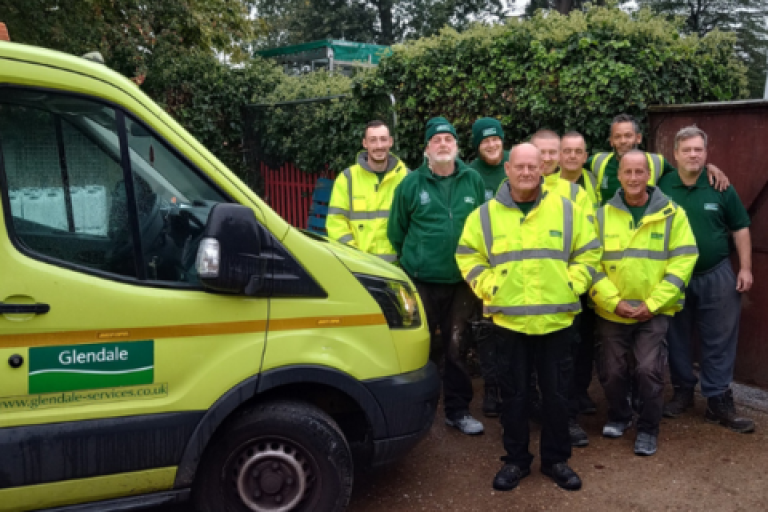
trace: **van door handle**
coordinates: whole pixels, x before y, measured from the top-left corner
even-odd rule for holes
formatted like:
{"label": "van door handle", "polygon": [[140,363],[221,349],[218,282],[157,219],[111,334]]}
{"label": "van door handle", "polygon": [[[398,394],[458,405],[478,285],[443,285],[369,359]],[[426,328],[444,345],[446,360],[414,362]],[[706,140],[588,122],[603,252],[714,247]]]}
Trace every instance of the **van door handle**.
{"label": "van door handle", "polygon": [[0,302],[0,314],[44,314],[50,312],[50,305],[45,303],[27,304],[12,304]]}

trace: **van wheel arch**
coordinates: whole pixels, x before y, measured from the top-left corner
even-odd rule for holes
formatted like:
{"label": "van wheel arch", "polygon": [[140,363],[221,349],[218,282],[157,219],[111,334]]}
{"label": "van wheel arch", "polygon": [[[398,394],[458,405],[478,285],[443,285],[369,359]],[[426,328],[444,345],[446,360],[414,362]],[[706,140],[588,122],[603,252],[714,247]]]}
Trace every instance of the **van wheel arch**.
{"label": "van wheel arch", "polygon": [[362,383],[351,376],[333,368],[307,365],[276,368],[245,380],[227,392],[210,407],[190,438],[179,463],[174,484],[175,489],[189,488],[193,484],[203,453],[218,431],[225,427],[227,422],[237,417],[241,410],[269,400],[299,398],[320,408],[334,418],[351,443],[355,444],[355,462],[362,462],[366,456],[359,453],[359,446],[355,441],[357,436],[350,432],[349,423],[339,416],[339,411],[329,407],[317,397],[343,397],[356,406],[356,413],[365,418],[367,428],[365,434],[375,439],[387,436],[386,422],[378,402]]}
{"label": "van wheel arch", "polygon": [[316,406],[297,400],[278,400],[251,405],[241,410],[223,426],[204,453],[192,493],[196,509],[205,512],[217,512],[264,511],[339,512],[345,509],[350,499],[353,479],[353,465],[351,451],[342,431],[329,415]]}

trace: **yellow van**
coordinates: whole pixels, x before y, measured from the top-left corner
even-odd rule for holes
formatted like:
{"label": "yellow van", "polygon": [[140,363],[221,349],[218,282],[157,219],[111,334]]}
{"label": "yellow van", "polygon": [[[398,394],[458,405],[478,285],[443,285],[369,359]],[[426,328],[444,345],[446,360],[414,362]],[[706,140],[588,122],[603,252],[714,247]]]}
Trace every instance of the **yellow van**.
{"label": "yellow van", "polygon": [[0,342],[0,511],[23,511],[67,506],[65,510],[123,510],[191,499],[199,511],[332,511],[344,509],[350,497],[354,465],[378,466],[400,458],[422,438],[433,422],[439,391],[437,369],[428,361],[429,339],[423,306],[404,272],[369,255],[292,228],[129,80],[95,62],[31,46],[0,41]]}

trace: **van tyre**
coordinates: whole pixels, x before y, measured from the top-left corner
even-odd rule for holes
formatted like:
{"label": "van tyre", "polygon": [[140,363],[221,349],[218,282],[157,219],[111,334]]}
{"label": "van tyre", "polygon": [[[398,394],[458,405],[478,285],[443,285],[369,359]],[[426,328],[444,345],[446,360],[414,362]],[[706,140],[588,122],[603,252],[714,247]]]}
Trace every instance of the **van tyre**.
{"label": "van tyre", "polygon": [[344,510],[349,502],[353,480],[353,466],[352,457],[347,441],[335,421],[323,411],[309,404],[292,401],[278,401],[258,405],[244,411],[225,426],[205,452],[195,482],[193,493],[196,509],[201,512],[332,512]]}

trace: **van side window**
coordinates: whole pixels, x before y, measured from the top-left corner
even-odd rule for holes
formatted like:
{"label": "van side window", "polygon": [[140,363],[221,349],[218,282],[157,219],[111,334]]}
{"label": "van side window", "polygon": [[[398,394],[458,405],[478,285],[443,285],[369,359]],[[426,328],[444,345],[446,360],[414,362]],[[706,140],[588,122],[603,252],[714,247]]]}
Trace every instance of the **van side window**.
{"label": "van side window", "polygon": [[[0,154],[6,185],[4,203],[11,209],[5,212],[6,222],[10,221],[18,244],[45,258],[129,277],[136,277],[133,242],[127,222],[125,192],[119,187],[124,179],[117,148],[104,143],[118,140],[114,110],[108,107],[83,100],[47,93],[11,90],[3,92],[0,102]],[[87,134],[98,126],[102,141]]]}
{"label": "van side window", "polygon": [[130,161],[134,182],[141,237],[141,244],[146,266],[146,279],[153,281],[199,283],[195,270],[195,260],[199,243],[211,209],[215,204],[228,201],[162,141],[138,121],[126,117],[127,139],[130,150]]}
{"label": "van side window", "polygon": [[34,257],[56,264],[136,279],[161,286],[201,287],[195,271],[196,252],[211,209],[216,203],[229,201],[162,140],[142,124],[117,108],[99,102],[60,93],[2,87],[0,91],[0,167],[7,186],[2,190],[6,224],[18,247]]}

